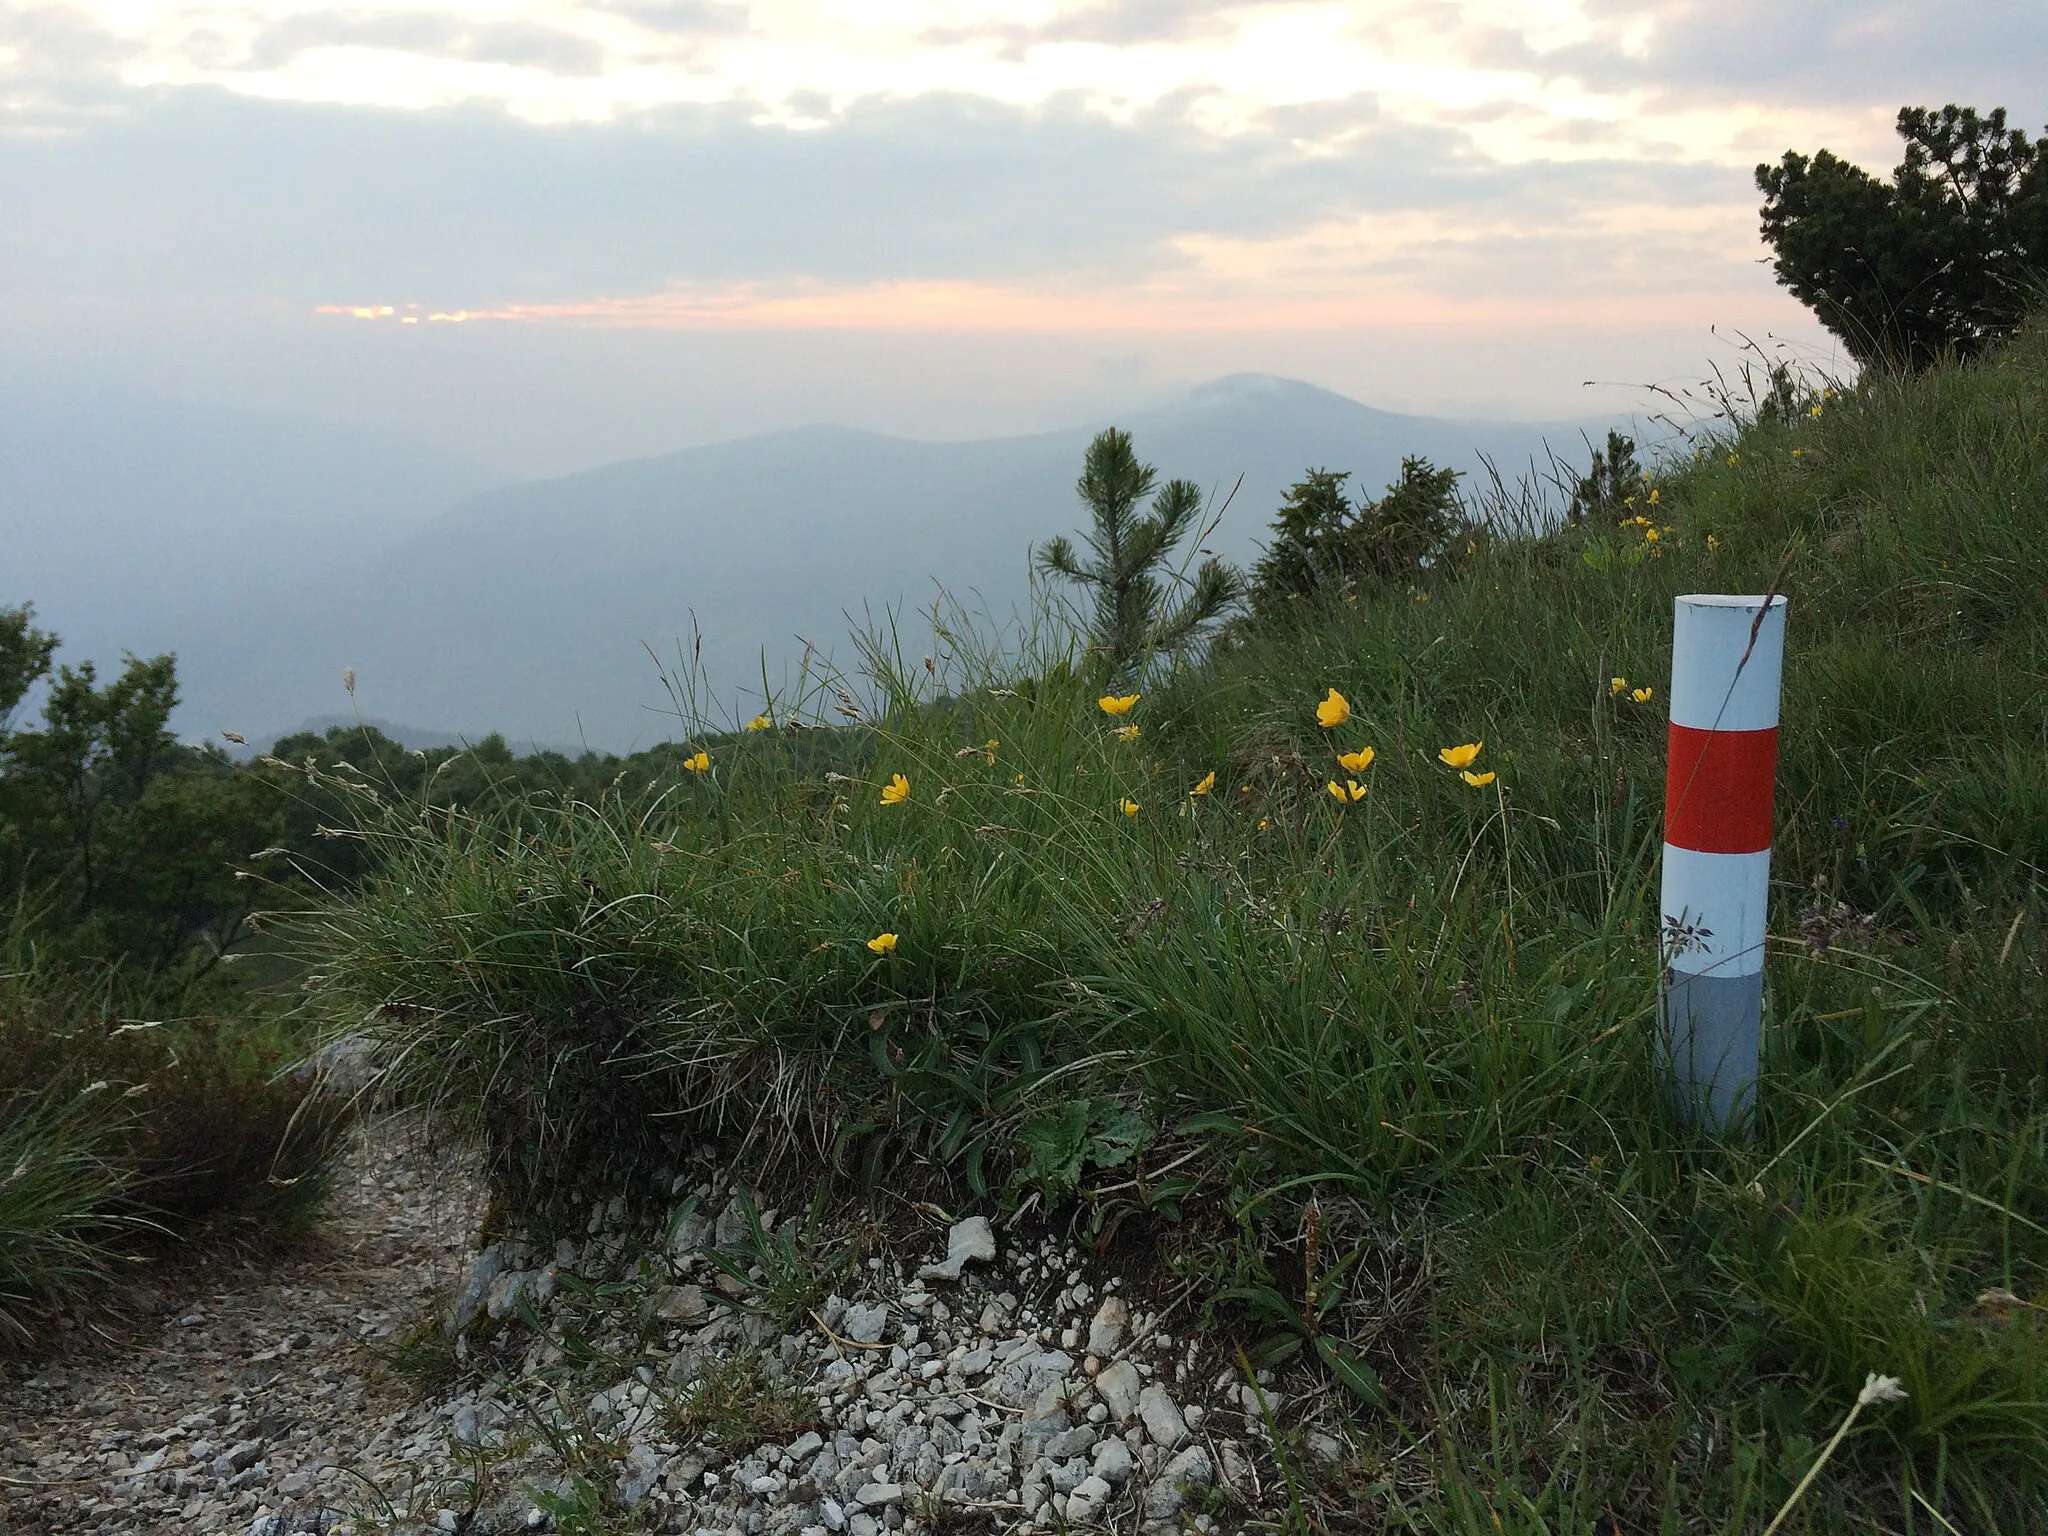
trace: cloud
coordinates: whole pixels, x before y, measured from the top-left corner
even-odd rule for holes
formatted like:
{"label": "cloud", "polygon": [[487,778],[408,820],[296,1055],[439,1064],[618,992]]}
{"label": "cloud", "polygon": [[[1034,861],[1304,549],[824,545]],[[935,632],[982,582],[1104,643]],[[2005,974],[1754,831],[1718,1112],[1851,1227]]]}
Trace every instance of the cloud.
{"label": "cloud", "polygon": [[455,16],[423,10],[397,13],[303,12],[265,29],[253,39],[247,54],[248,64],[259,70],[281,68],[308,51],[331,48],[369,49],[475,63],[498,64],[541,70],[554,75],[597,76],[608,62],[605,49],[590,39],[552,27],[525,22],[474,23]]}

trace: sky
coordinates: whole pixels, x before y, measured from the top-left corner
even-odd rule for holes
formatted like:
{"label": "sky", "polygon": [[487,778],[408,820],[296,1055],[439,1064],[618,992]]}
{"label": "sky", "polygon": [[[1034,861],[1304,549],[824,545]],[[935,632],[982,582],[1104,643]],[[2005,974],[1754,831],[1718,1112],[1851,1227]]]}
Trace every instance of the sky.
{"label": "sky", "polygon": [[1743,336],[1839,363],[1822,331],[1772,281],[1757,232],[1756,163],[1824,145],[1877,170],[1898,160],[1891,122],[1901,104],[2003,105],[2036,130],[2048,114],[2048,5],[1914,0],[1413,0],[1409,3],[867,0],[846,4],[707,0],[3,0],[0,25],[0,390],[153,396],[402,430],[509,474],[540,474],[820,419],[933,438],[1059,427],[1234,371],[1285,373],[1391,410],[1557,419],[1606,411],[1739,360]]}

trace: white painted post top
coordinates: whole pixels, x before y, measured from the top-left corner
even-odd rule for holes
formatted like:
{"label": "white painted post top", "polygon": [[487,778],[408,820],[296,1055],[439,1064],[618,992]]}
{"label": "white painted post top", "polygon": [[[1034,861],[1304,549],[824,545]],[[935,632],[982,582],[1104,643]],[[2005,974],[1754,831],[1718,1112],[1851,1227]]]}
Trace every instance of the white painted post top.
{"label": "white painted post top", "polygon": [[1687,594],[1675,598],[1672,676],[1669,696],[1670,718],[1674,724],[1700,730],[1751,731],[1777,727],[1785,632],[1786,597],[1779,595],[1759,595]]}

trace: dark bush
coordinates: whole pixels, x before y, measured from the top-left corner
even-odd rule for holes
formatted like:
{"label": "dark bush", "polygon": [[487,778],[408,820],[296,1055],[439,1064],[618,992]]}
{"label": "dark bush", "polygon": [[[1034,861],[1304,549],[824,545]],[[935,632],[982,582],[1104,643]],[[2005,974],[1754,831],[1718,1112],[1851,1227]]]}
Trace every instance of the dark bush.
{"label": "dark bush", "polygon": [[1973,110],[1950,105],[1938,111],[1902,107],[1896,125],[1907,151],[1888,184],[1823,149],[1810,158],[1789,150],[1778,165],[1758,165],[1755,179],[1764,196],[1761,231],[1775,252],[1775,274],[1863,364],[1923,369],[1951,350],[1965,357],[2013,331],[2048,286],[2048,142],[2007,127],[2003,108],[1981,117]]}
{"label": "dark bush", "polygon": [[1274,522],[1274,538],[1254,568],[1251,598],[1254,614],[1266,614],[1293,600],[1338,592],[1359,584],[1413,577],[1441,557],[1465,529],[1466,516],[1457,491],[1458,472],[1434,467],[1427,458],[1403,459],[1400,476],[1379,499],[1351,502],[1343,489],[1349,473],[1316,469],[1290,488]]}

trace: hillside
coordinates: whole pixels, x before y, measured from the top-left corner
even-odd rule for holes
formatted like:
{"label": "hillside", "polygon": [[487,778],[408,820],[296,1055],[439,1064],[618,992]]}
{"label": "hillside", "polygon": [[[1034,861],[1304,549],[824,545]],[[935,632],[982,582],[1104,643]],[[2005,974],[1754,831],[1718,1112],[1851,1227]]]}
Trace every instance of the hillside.
{"label": "hillside", "polygon": [[[484,1146],[512,1280],[557,1296],[540,1328],[480,1326],[461,1401],[509,1415],[589,1400],[596,1427],[641,1404],[686,1424],[722,1372],[758,1370],[856,1448],[882,1502],[944,1489],[888,1410],[915,1387],[908,1325],[891,1361],[847,1360],[835,1322],[781,1344],[743,1317],[799,1318],[871,1252],[890,1317],[933,1304],[883,1266],[892,1212],[1046,1214],[1157,1306],[1181,1363],[1148,1356],[1155,1386],[1226,1425],[1206,1471],[1165,1459],[1192,1420],[1148,1414],[1125,1434],[1151,1484],[1085,1498],[1086,1519],[1136,1520],[1178,1476],[1218,1515],[1312,1529],[1758,1532],[1928,1528],[2023,1536],[2048,1524],[2048,886],[2048,333],[2037,328],[1981,362],[1801,396],[1713,440],[1581,526],[1497,542],[1330,606],[1293,605],[1201,666],[1157,674],[1118,700],[1060,643],[1005,662],[964,638],[886,678],[886,717],[843,731],[829,772],[811,734],[706,735],[694,770],[463,818],[361,801],[366,828],[395,860],[308,938],[333,1028],[373,1033],[393,1091]],[[1659,843],[1673,596],[1782,587],[1791,600],[1761,1084],[1752,1135],[1716,1138],[1672,1115],[1657,1057]],[[833,1519],[826,1488],[762,1473],[746,1493],[685,1480],[646,1508],[685,1528],[785,1502],[790,1526]],[[705,1445],[779,1443],[767,1422],[666,1450],[628,1415],[625,1445],[585,1491],[607,1511]],[[1055,1465],[1035,1447],[990,1469],[996,1502],[1073,1520],[1085,1463]],[[686,1190],[708,1156],[786,1211],[838,1212],[755,1231],[736,1196],[715,1249]],[[1105,1378],[1068,1396],[1007,1398],[1017,1442],[1098,1439],[1066,1411],[1123,1415]],[[1019,1260],[1080,1335],[1058,1238]],[[632,1321],[709,1307],[696,1338]],[[666,1246],[595,1233],[635,1211]],[[808,1358],[840,1359],[807,1390],[777,1372]]]}
{"label": "hillside", "polygon": [[[808,640],[847,660],[847,613],[930,602],[935,582],[1004,618],[1024,602],[1029,547],[1071,523],[1081,451],[1093,428],[981,442],[917,442],[818,425],[491,491],[453,508],[416,533],[305,586],[292,583],[210,615],[178,636],[190,731],[234,727],[258,740],[310,715],[341,709],[340,671],[356,668],[363,709],[440,730],[627,749],[671,734],[675,725],[646,645],[672,661],[694,618],[705,634],[705,664],[722,692],[759,691],[763,665],[778,686]],[[1227,555],[1248,556],[1286,486],[1312,464],[1351,469],[1373,489],[1394,476],[1405,453],[1476,471],[1482,449],[1513,465],[1544,456],[1546,443],[1581,458],[1580,427],[1452,421],[1387,414],[1297,382],[1242,376],[1197,389],[1180,405],[1130,420],[1140,451],[1166,475],[1191,477],[1223,494],[1245,477],[1216,543]]]}

